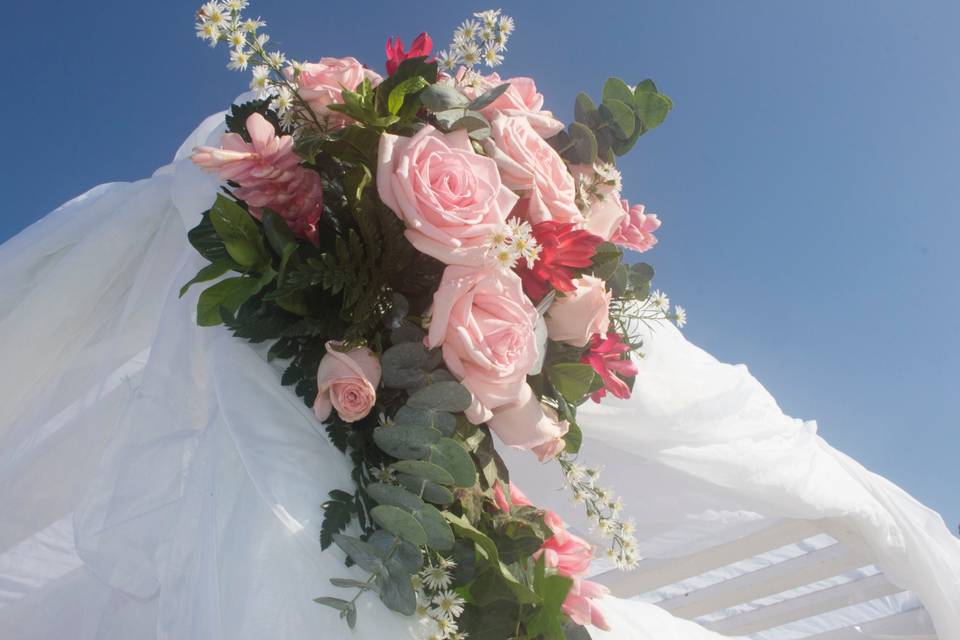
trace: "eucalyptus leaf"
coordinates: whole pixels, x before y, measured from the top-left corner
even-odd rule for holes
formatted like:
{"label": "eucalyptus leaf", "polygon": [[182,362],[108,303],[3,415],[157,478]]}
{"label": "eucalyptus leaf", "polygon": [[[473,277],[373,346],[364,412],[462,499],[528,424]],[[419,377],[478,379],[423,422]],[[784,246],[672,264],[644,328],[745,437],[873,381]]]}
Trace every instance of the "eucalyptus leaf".
{"label": "eucalyptus leaf", "polygon": [[423,563],[423,555],[419,547],[397,537],[382,529],[378,529],[369,537],[369,543],[381,551],[384,556],[390,555],[385,561],[388,570],[394,573],[414,574],[420,569]]}
{"label": "eucalyptus leaf", "polygon": [[405,473],[420,477],[437,483],[438,484],[450,486],[455,484],[454,479],[450,473],[441,467],[433,463],[419,460],[402,460],[392,464],[391,467],[398,472]]}
{"label": "eucalyptus leaf", "polygon": [[352,605],[352,603],[344,599],[332,597],[318,597],[313,600],[314,602],[342,611],[348,610]]}
{"label": "eucalyptus leaf", "polygon": [[615,244],[610,242],[602,242],[595,250],[592,260],[592,265],[591,270],[595,276],[603,280],[609,280],[615,273],[622,260],[623,254],[623,250]]}
{"label": "eucalyptus leaf", "polygon": [[427,543],[427,535],[420,523],[409,513],[401,508],[390,505],[379,505],[370,510],[370,515],[377,524],[386,530],[400,538],[408,541],[416,545],[421,546]]}
{"label": "eucalyptus leaf", "polygon": [[406,405],[415,409],[431,409],[439,411],[456,412],[465,411],[472,404],[472,397],[469,391],[462,385],[456,382],[439,382],[421,389],[410,396]]}
{"label": "eucalyptus leaf", "polygon": [[440,112],[457,107],[466,108],[470,103],[469,99],[451,85],[443,83],[435,83],[424,89],[420,96],[421,101],[431,112]]}
{"label": "eucalyptus leaf", "polygon": [[574,108],[574,113],[575,121],[592,128],[599,124],[599,115],[598,110],[593,100],[588,94],[581,92],[576,96]]}
{"label": "eucalyptus leaf", "polygon": [[465,449],[457,442],[449,438],[441,438],[431,446],[434,452],[431,460],[448,471],[453,478],[456,486],[465,487],[472,487],[476,482],[476,470],[472,459]]}
{"label": "eucalyptus leaf", "polygon": [[352,579],[340,578],[330,578],[330,583],[337,587],[347,589],[373,590],[376,588],[374,583]]}
{"label": "eucalyptus leaf", "polygon": [[574,122],[569,127],[569,134],[571,147],[565,152],[564,156],[572,162],[579,164],[591,164],[596,160],[598,147],[596,135],[590,128],[578,122]]}
{"label": "eucalyptus leaf", "polygon": [[672,102],[665,96],[658,93],[646,92],[636,94],[635,102],[637,114],[642,121],[644,130],[652,129],[663,123],[672,107]]}
{"label": "eucalyptus leaf", "polygon": [[366,542],[357,538],[341,534],[335,534],[332,536],[335,544],[359,566],[363,569],[371,573],[379,573],[385,570],[383,562],[383,555],[377,548]]}
{"label": "eucalyptus leaf", "polygon": [[445,436],[451,436],[456,431],[457,425],[457,421],[453,414],[443,411],[437,411],[430,409],[415,409],[408,406],[404,406],[398,410],[394,417],[394,421],[396,426],[412,425],[417,426],[423,425],[431,427],[438,430]]}
{"label": "eucalyptus leaf", "polygon": [[416,594],[411,584],[410,575],[396,575],[392,573],[385,575],[381,575],[379,579],[380,593],[380,599],[387,607],[404,615],[412,615],[416,612],[417,602]]}
{"label": "eucalyptus leaf", "polygon": [[619,100],[613,99],[606,99],[601,105],[599,110],[602,118],[609,124],[615,136],[621,140],[629,139],[633,135],[636,124],[636,117],[632,108],[627,104]]}
{"label": "eucalyptus leaf", "polygon": [[367,492],[373,500],[382,505],[396,506],[411,512],[422,508],[426,505],[418,496],[403,488],[393,485],[382,483],[371,483],[366,488]]}
{"label": "eucalyptus leaf", "polygon": [[499,85],[489,90],[468,104],[468,108],[477,111],[479,111],[490,105],[498,98],[509,89],[511,83],[507,82]]}
{"label": "eucalyptus leaf", "polygon": [[412,492],[421,495],[422,499],[433,504],[446,505],[454,502],[454,496],[452,492],[445,487],[429,480],[403,473],[401,473],[396,475],[398,482]]}
{"label": "eucalyptus leaf", "polygon": [[379,448],[390,455],[401,460],[410,459],[419,459],[427,455],[430,446],[442,437],[441,431],[426,426],[394,425],[375,428],[373,435],[374,440]]}
{"label": "eucalyptus leaf", "polygon": [[421,508],[412,514],[423,528],[427,536],[427,543],[431,548],[442,552],[452,550],[455,541],[452,529],[445,520],[440,511],[431,505],[426,504]]}
{"label": "eucalyptus leaf", "polygon": [[601,95],[601,101],[606,102],[609,100],[617,100],[622,102],[629,106],[634,105],[634,93],[626,83],[622,79],[615,77],[610,77],[604,84]]}

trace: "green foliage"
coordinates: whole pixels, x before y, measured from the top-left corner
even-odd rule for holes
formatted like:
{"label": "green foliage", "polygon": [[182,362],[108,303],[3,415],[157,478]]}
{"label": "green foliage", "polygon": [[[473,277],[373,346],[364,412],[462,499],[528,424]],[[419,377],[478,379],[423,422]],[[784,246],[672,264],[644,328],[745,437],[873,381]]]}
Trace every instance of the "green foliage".
{"label": "green foliage", "polygon": [[263,237],[256,223],[247,211],[234,201],[219,194],[210,212],[210,220],[217,234],[223,242],[230,257],[243,268],[259,269],[269,262],[269,256],[264,245]]}
{"label": "green foliage", "polygon": [[574,405],[578,405],[586,398],[592,387],[596,373],[590,365],[573,362],[562,362],[546,367],[546,373],[552,385],[567,402]]}

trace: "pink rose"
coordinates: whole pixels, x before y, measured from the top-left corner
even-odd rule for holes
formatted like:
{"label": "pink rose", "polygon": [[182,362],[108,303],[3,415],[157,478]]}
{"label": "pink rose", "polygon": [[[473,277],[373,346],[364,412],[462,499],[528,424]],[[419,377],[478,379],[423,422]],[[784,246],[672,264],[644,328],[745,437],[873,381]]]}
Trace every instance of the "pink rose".
{"label": "pink rose", "polygon": [[555,456],[564,448],[563,437],[569,429],[569,424],[565,421],[561,421],[553,409],[542,404],[525,381],[519,384],[520,393],[516,400],[493,410],[491,415],[486,421],[492,431],[507,445],[518,448],[532,450],[542,463]]}
{"label": "pink rose", "polygon": [[306,63],[302,65],[300,73],[295,76],[293,70],[288,67],[285,72],[289,80],[297,81],[299,94],[321,118],[326,118],[330,128],[340,128],[352,122],[346,116],[329,110],[327,105],[343,103],[342,90],[347,89],[353,91],[366,79],[370,79],[374,87],[383,80],[378,74],[364,67],[359,61],[352,57],[338,58],[324,57],[315,63]]}
{"label": "pink rose", "polygon": [[507,216],[517,201],[517,196],[502,184],[496,164],[491,160],[474,152],[466,132],[461,129],[445,135],[428,125],[410,138],[387,134],[381,136],[378,161],[377,184],[380,199],[406,223],[405,237],[420,251],[445,263],[480,267],[483,263],[490,237],[504,225]]}
{"label": "pink rose", "polygon": [[509,88],[489,105],[479,111],[491,121],[499,114],[511,117],[523,117],[529,122],[534,130],[544,138],[550,138],[564,128],[564,124],[555,118],[551,112],[543,109],[544,97],[538,92],[534,80],[527,77],[519,77],[502,80],[496,72],[479,78],[479,82],[463,83],[467,70],[462,67],[458,72],[456,78],[460,90],[470,99],[475,99],[490,90],[504,83],[509,83]]}
{"label": "pink rose", "polygon": [[609,625],[601,608],[593,600],[607,596],[610,592],[608,588],[601,584],[575,577],[568,593],[562,606],[564,613],[568,614],[575,623],[583,626],[590,625],[603,630],[610,630]]}
{"label": "pink rose", "polygon": [[635,205],[631,208],[626,200],[622,200],[623,209],[628,209],[628,216],[622,220],[619,228],[614,231],[611,241],[639,252],[644,252],[656,245],[657,240],[653,233],[660,227],[661,223],[655,214],[646,214],[644,205]]}
{"label": "pink rose", "polygon": [[604,281],[594,276],[584,276],[573,281],[576,290],[564,295],[559,295],[546,312],[545,319],[550,339],[583,348],[595,334],[606,333],[609,327],[609,307],[612,294],[606,290]]}
{"label": "pink rose", "polygon": [[515,191],[520,192],[530,201],[526,203],[526,215],[533,224],[549,220],[576,223],[583,222],[584,218],[575,203],[576,191],[575,183],[562,158],[533,128],[526,118],[498,115],[491,123],[491,135],[483,143],[484,149],[499,167],[504,184]]}
{"label": "pink rose", "polygon": [[375,354],[365,347],[359,347],[346,352],[338,351],[339,343],[330,340],[326,344],[326,354],[321,361],[317,372],[318,394],[314,404],[314,411],[319,421],[324,421],[329,417],[332,407],[336,409],[341,419],[346,422],[354,422],[367,416],[376,402],[376,389],[381,377],[381,365]]}
{"label": "pink rose", "polygon": [[452,265],[445,268],[440,285],[433,298],[432,318],[425,342],[429,348],[442,347],[443,358],[447,367],[473,395],[475,401],[467,415],[475,423],[488,421],[492,410],[515,401],[525,383],[525,378],[538,359],[538,348],[535,331],[538,313],[523,292],[520,278],[511,272],[504,273],[494,268],[475,269]]}
{"label": "pink rose", "polygon": [[532,506],[531,502],[523,492],[511,481],[508,485],[509,487],[510,501],[508,502],[504,491],[499,479],[494,485],[493,489],[494,493],[494,500],[500,510],[506,513],[511,511],[511,502],[513,506]]}
{"label": "pink rose", "polygon": [[582,227],[609,242],[625,223],[629,224],[629,214],[625,200],[621,200],[618,192],[612,192],[601,198],[595,200],[584,214],[586,220]]}

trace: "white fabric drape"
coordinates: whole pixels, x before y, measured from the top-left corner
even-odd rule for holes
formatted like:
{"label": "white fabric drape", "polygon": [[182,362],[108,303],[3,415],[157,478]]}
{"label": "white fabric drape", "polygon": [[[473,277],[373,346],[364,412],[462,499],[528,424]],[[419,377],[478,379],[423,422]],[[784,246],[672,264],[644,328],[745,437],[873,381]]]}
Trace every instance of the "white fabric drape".
{"label": "white fabric drape", "polygon": [[[221,114],[209,117],[183,145],[175,162],[138,183],[102,185],[63,206],[0,247],[0,390],[0,637],[24,639],[363,638],[403,637],[407,620],[385,610],[375,598],[362,598],[359,629],[352,635],[332,611],[310,600],[334,591],[327,578],[349,575],[338,549],[319,552],[319,503],[331,488],[350,488],[346,461],[328,442],[313,417],[254,348],[219,329],[197,328],[193,317],[196,289],[180,300],[177,291],[204,262],[187,244],[185,233],[212,200],[218,185],[184,159],[194,145],[216,141],[223,122]],[[645,554],[682,554],[732,524],[771,517],[842,517],[863,534],[891,579],[921,595],[943,638],[960,638],[960,546],[936,515],[824,443],[811,425],[786,418],[745,368],[720,364],[665,326],[651,335],[633,399],[584,408],[585,458],[602,465],[636,517]],[[607,600],[614,631],[594,637],[619,639],[720,637],[643,602]],[[530,496],[578,523],[576,511],[558,491],[560,472],[517,454],[509,456],[519,481]]]}

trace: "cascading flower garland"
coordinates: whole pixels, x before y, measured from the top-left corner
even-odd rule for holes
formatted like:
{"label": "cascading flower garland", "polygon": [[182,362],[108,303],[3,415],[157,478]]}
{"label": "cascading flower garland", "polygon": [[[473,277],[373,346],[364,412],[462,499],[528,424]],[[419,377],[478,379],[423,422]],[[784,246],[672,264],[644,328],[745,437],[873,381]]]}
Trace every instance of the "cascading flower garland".
{"label": "cascading flower garland", "polygon": [[255,100],[232,106],[220,146],[195,148],[193,162],[223,179],[223,191],[188,238],[208,263],[187,285],[215,281],[197,297],[197,321],[201,326],[225,325],[240,339],[270,343],[267,358],[287,363],[281,382],[294,387],[353,465],[354,492],[333,490],[324,504],[321,547],[336,545],[368,578],[331,578],[333,587],[354,591],[352,598],[325,596],[315,600],[338,611],[351,627],[357,624],[356,600],[369,590],[395,611],[418,618],[418,638],[585,638],[583,625],[608,628],[598,599],[607,589],[586,579],[595,549],[553,513],[537,508],[511,481],[493,439],[558,463],[575,501],[584,503],[598,535],[609,540],[608,559],[622,569],[638,562],[632,522],[620,519],[622,501],[597,483],[599,472],[579,462],[578,404],[606,396],[629,397],[638,368],[632,357],[639,322],[685,321],[685,312],[649,286],[654,274],[649,264],[624,262],[624,249],[645,252],[655,244],[659,218],[621,198],[622,178],[614,162],[666,117],[672,104],[649,79],[632,86],[614,77],[604,83],[599,106],[583,92],[576,97],[574,123],[566,126],[552,115],[530,77],[503,78],[476,69],[501,65],[515,22],[497,10],[478,12],[456,29],[452,45],[432,59],[432,39],[423,32],[406,48],[398,36],[386,40],[385,77],[349,57],[299,63],[268,47],[264,21],[245,17],[246,0],[213,0],[197,13],[197,36],[230,46],[230,69],[251,69]]}

